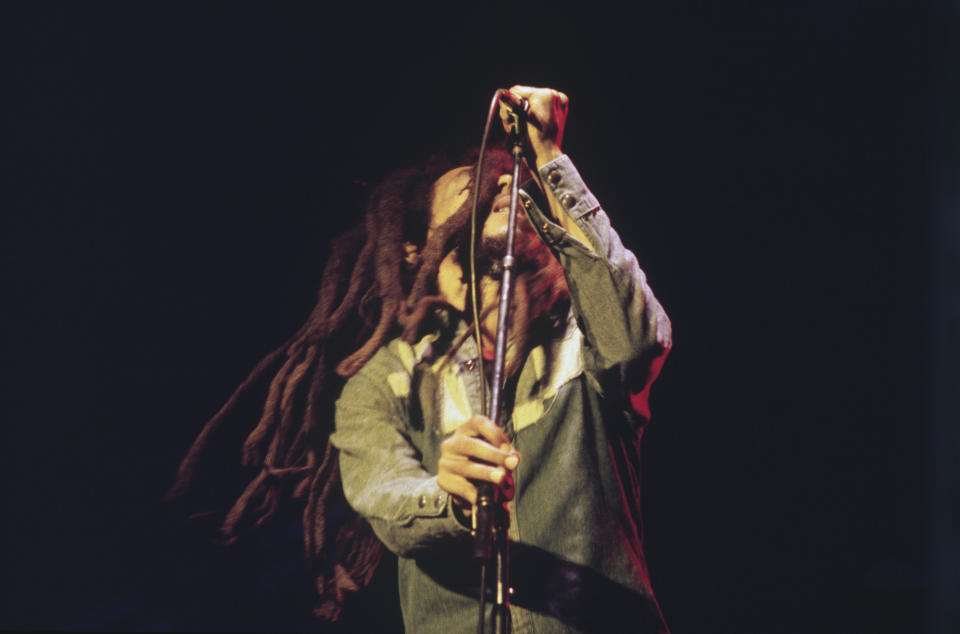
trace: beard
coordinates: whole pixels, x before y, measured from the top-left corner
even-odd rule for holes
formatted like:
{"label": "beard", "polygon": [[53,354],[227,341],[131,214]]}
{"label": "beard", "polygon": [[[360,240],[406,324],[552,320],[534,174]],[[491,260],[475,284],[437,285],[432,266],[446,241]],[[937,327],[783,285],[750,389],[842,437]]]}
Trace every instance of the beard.
{"label": "beard", "polygon": [[483,235],[477,255],[477,264],[478,270],[487,273],[494,271],[498,273],[493,277],[500,278],[499,274],[501,263],[506,251],[507,237],[505,233],[494,235]]}
{"label": "beard", "polygon": [[[514,254],[516,262],[515,269],[517,273],[532,272],[544,267],[549,262],[556,262],[555,258],[549,249],[535,232],[530,223],[521,210],[518,215],[515,231]],[[480,243],[477,254],[478,271],[498,273],[492,277],[498,278],[502,260],[506,252],[507,242],[507,228],[505,219],[502,228],[498,226],[492,231],[484,231]]]}

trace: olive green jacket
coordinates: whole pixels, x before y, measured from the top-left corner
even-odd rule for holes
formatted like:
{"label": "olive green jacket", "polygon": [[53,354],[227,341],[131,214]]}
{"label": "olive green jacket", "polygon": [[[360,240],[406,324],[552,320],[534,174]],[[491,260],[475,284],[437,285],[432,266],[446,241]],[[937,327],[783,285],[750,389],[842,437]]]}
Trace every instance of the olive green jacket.
{"label": "olive green jacket", "polygon": [[[503,425],[523,458],[515,472],[515,498],[509,503],[511,612],[514,632],[667,631],[651,589],[643,550],[639,503],[640,437],[648,417],[648,392],[671,345],[670,322],[646,282],[633,254],[625,248],[569,158],[564,156],[541,168],[541,176],[593,245],[593,252],[544,215],[536,188],[520,192],[526,212],[541,238],[556,254],[566,274],[572,307],[544,343],[530,350],[516,380]],[[470,558],[470,531],[454,514],[449,495],[438,486],[436,474],[441,442],[472,414],[481,412],[481,374],[475,342],[471,336],[444,362],[451,345],[467,326],[454,311],[439,311],[435,330],[412,345],[398,339],[384,346],[345,386],[336,410],[336,430],[330,439],[339,450],[343,489],[350,504],[367,519],[386,546],[399,555],[400,600],[407,633],[476,632],[478,569]]]}

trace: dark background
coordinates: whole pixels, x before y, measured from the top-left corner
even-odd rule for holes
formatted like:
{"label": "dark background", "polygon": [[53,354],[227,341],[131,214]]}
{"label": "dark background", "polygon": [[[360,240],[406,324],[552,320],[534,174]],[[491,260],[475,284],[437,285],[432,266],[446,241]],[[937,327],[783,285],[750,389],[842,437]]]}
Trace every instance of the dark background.
{"label": "dark background", "polygon": [[509,5],[424,8],[366,3],[66,3],[7,10],[3,240],[5,344],[1,629],[390,631],[399,627],[389,566],[335,628],[310,619],[311,584],[300,559],[296,510],[248,543],[223,551],[182,526],[159,501],[190,441],[260,357],[287,338],[311,309],[329,238],[357,219],[365,183],[441,150],[477,144],[493,90],[517,83],[560,88],[572,99],[565,146],[644,269],[674,323],[675,347],[652,394],[654,418],[644,444],[646,545],[655,589],[673,632],[959,632],[958,607],[957,327],[957,9],[947,4],[796,2],[765,8],[649,5],[628,10],[593,2],[512,9]]}

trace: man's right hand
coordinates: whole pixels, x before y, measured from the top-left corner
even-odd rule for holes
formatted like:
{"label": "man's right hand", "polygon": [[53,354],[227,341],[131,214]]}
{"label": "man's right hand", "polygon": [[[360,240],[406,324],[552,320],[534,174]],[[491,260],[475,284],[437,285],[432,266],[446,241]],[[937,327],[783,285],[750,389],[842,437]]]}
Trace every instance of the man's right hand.
{"label": "man's right hand", "polygon": [[476,503],[477,491],[474,481],[486,481],[503,488],[512,497],[512,473],[520,459],[520,455],[512,446],[505,432],[484,416],[474,416],[458,427],[441,445],[441,455],[438,462],[438,485],[453,496],[461,508]]}
{"label": "man's right hand", "polygon": [[[527,99],[530,107],[526,131],[526,135],[535,159],[534,164],[527,165],[533,172],[562,154],[561,145],[568,111],[569,97],[556,89],[515,85],[508,90],[517,97]],[[509,131],[511,122],[507,105],[500,103],[500,116],[505,131]]]}

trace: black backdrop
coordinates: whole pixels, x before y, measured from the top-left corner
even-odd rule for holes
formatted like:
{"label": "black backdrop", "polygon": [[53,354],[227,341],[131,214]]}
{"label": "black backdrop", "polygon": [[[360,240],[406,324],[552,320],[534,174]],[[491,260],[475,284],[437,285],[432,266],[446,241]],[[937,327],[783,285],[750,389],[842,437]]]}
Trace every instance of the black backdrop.
{"label": "black backdrop", "polygon": [[247,544],[224,552],[182,529],[158,501],[192,438],[261,356],[288,337],[312,306],[328,239],[358,218],[362,186],[435,150],[477,145],[492,92],[515,83],[554,86],[572,98],[565,147],[609,213],[674,321],[675,347],[652,394],[653,420],[644,447],[646,542],[654,586],[674,632],[943,631],[956,585],[956,542],[946,504],[956,477],[951,387],[956,365],[936,330],[956,340],[954,175],[956,83],[944,69],[955,63],[956,9],[891,3],[792,3],[766,9],[656,5],[629,10],[593,3],[512,9],[507,5],[418,7],[339,2],[277,5],[226,3],[38,4],[8,13],[4,239],[7,379],[4,383],[2,629],[391,631],[399,627],[390,570],[353,602],[337,627],[313,621],[294,512]]}

